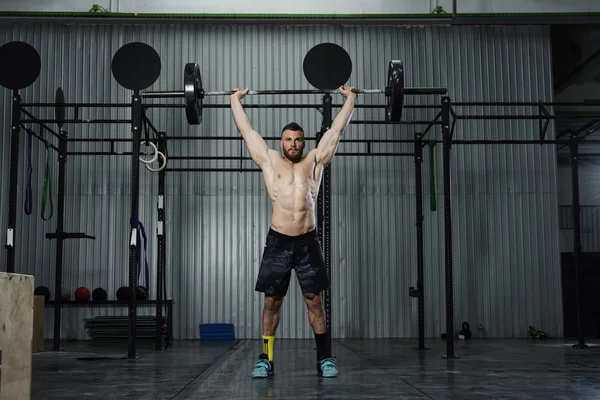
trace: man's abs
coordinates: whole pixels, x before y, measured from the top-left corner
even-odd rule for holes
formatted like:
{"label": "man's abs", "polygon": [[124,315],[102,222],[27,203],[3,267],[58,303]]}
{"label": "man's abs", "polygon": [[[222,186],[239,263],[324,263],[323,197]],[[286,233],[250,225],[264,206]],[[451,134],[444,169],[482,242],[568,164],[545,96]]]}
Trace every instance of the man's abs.
{"label": "man's abs", "polygon": [[315,205],[320,181],[319,176],[315,172],[315,164],[311,153],[303,160],[293,166],[279,158],[272,159],[271,167],[265,173],[265,182],[272,204],[273,209],[271,227],[275,230],[286,235],[295,236],[311,231],[316,228],[315,211]]}
{"label": "man's abs", "polygon": [[278,232],[293,236],[299,235],[310,231],[314,229],[316,225],[315,216],[315,200],[312,182],[297,182],[290,185],[280,183],[274,187],[275,191],[272,192],[272,218],[271,227]]}
{"label": "man's abs", "polygon": [[273,209],[271,223],[271,228],[278,232],[291,236],[297,236],[313,230],[316,228],[315,214],[313,210],[296,211],[286,210],[274,203],[273,204]]}

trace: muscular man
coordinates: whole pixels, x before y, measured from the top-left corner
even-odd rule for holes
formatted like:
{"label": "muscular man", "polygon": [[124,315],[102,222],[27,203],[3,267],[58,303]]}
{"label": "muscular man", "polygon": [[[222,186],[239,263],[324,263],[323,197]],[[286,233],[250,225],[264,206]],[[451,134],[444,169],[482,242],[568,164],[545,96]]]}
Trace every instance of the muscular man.
{"label": "muscular man", "polygon": [[351,117],[357,96],[351,87],[341,86],[340,93],[347,99],[330,128],[323,136],[316,149],[310,151],[303,157],[305,145],[303,129],[297,124],[292,122],[284,127],[281,134],[280,148],[283,154],[268,148],[261,136],[253,129],[240,101],[249,90],[236,88],[230,98],[233,118],[253,161],[261,168],[268,193],[272,203],[272,216],[255,290],[265,293],[263,315],[263,350],[252,373],[253,377],[262,378],[274,375],[273,343],[280,316],[280,308],[289,286],[291,270],[295,270],[308,310],[309,320],[314,333],[317,350],[317,372],[324,377],[334,377],[338,374],[336,359],[332,356],[326,334],[326,321],[320,293],[330,287],[317,234],[315,207],[323,171],[336,152],[341,136]]}

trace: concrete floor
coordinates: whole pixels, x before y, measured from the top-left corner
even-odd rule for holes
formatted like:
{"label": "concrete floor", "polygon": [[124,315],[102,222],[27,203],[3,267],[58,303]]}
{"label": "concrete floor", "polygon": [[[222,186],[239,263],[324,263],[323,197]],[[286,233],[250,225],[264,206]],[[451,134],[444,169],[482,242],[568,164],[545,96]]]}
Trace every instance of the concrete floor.
{"label": "concrete floor", "polygon": [[[454,342],[456,359],[445,359],[445,340],[426,340],[427,350],[416,350],[418,340],[334,340],[332,346],[338,361],[340,375],[332,380],[316,376],[314,340],[274,340],[275,377],[262,380],[251,379],[250,374],[261,347],[259,340],[226,342],[174,341],[166,351],[152,351],[153,342],[138,341],[137,360],[125,360],[127,343],[85,341],[64,343],[64,351],[36,353],[33,357],[32,399],[178,399],[462,399],[600,399],[600,346],[597,341],[587,342],[590,348],[582,350],[572,349],[573,341],[534,341],[525,339],[503,340],[486,339]],[[110,359],[79,360],[91,356],[105,356]]]}

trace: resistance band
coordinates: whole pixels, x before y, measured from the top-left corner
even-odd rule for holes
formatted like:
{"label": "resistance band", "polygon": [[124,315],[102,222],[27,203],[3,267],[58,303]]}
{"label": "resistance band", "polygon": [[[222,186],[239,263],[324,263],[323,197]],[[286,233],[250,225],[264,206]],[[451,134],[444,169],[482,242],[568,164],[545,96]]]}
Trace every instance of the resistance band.
{"label": "resistance band", "polygon": [[[51,145],[49,141],[46,141],[46,151],[47,149],[46,164],[44,178],[43,194],[42,199],[42,203],[41,218],[46,221],[52,218],[53,214],[53,203],[51,191],[52,190],[51,185],[50,162],[51,150]],[[50,212],[48,217],[45,217],[45,214],[47,197],[49,197],[50,203]]]}
{"label": "resistance band", "polygon": [[429,151],[430,187],[430,211],[436,211],[437,207],[436,198],[435,181],[434,166],[435,168],[434,157],[435,153],[434,152],[434,148],[436,144],[436,140],[429,140]]}
{"label": "resistance band", "polygon": [[32,172],[32,147],[33,131],[28,128],[26,130],[28,134],[27,139],[27,175],[26,190],[24,204],[24,211],[26,215],[30,215],[32,212],[32,188],[31,184]]}
{"label": "resistance band", "polygon": [[[145,286],[148,292],[150,291],[149,282],[149,265],[147,259],[147,238],[144,226],[141,221],[140,222],[138,218],[137,223],[138,232],[137,237],[137,242],[140,243],[140,235],[142,236],[144,245],[145,272]],[[141,269],[141,251],[138,250],[137,254],[138,276],[138,286],[140,281]]]}

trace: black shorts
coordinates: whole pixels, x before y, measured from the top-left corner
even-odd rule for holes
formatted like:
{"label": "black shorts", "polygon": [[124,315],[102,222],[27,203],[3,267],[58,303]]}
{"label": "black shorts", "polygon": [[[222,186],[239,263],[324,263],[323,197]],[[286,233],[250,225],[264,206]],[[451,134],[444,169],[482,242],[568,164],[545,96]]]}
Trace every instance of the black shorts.
{"label": "black shorts", "polygon": [[263,292],[268,296],[286,296],[291,276],[291,270],[295,269],[297,278],[303,293],[312,293],[317,294],[329,287],[329,280],[316,230],[297,236],[289,236],[270,229],[268,233],[257,280],[255,290],[259,292]]}

